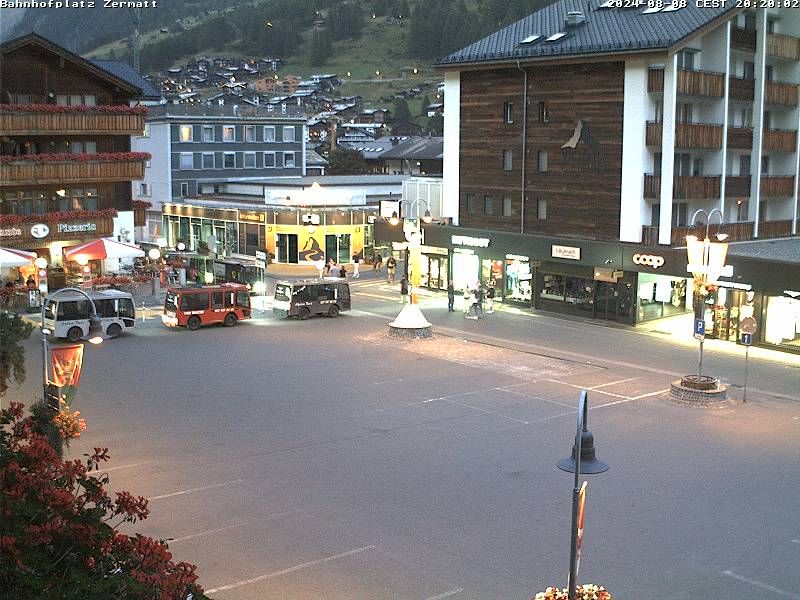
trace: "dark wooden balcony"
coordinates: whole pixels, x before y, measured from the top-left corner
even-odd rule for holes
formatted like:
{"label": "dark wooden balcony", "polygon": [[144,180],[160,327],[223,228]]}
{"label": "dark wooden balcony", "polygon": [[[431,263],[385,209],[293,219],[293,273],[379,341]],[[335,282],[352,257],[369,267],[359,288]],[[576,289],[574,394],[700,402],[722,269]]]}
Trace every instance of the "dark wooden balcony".
{"label": "dark wooden balcony", "polygon": [[49,134],[70,135],[141,135],[144,128],[144,115],[127,113],[81,112],[18,112],[0,112],[0,130],[5,135],[45,135]]}
{"label": "dark wooden balcony", "polygon": [[735,77],[729,77],[729,94],[731,99],[748,102],[754,101],[754,81],[755,80]]}
{"label": "dark wooden balcony", "polygon": [[[712,233],[723,233],[728,235],[727,241],[731,242],[738,241],[746,241],[754,239],[753,232],[754,222],[725,223],[718,227],[712,226]],[[759,223],[759,234],[758,239],[771,239],[791,236],[792,220],[784,220],[780,221],[764,221]],[[671,227],[671,237],[670,246],[685,246],[687,235],[694,235],[702,239],[706,232],[706,226],[702,225],[693,227]],[[658,245],[658,226],[643,226],[642,241],[644,245],[654,246]]]}
{"label": "dark wooden balcony", "polygon": [[761,176],[760,181],[760,195],[763,197],[791,197],[794,192],[794,176]]}
{"label": "dark wooden balcony", "polygon": [[727,131],[727,144],[729,148],[736,149],[752,149],[753,143],[753,128],[733,127],[729,127]]}
{"label": "dark wooden balcony", "polygon": [[[719,198],[720,194],[720,176],[675,176],[673,179],[673,199],[712,199]],[[660,194],[661,176],[646,174],[644,182],[644,198],[658,198]]]}
{"label": "dark wooden balcony", "polygon": [[[724,93],[724,74],[706,71],[679,69],[677,77],[677,95],[716,97],[722,97]],[[649,68],[648,73],[648,92],[655,93],[663,93],[664,85],[664,68]]]}
{"label": "dark wooden balcony", "polygon": [[653,147],[660,147],[662,143],[662,122],[656,122],[648,121],[646,124],[646,145]]}
{"label": "dark wooden balcony", "polygon": [[675,147],[683,149],[708,149],[719,150],[722,146],[722,133],[723,129],[721,125],[707,124],[683,123],[676,123],[675,140]]}
{"label": "dark wooden balcony", "polygon": [[756,48],[756,32],[751,30],[747,30],[743,28],[732,28],[731,43],[731,49],[754,53]]}
{"label": "dark wooden balcony", "polygon": [[767,54],[772,57],[793,60],[800,60],[800,38],[792,36],[777,34],[767,34],[766,46]]}
{"label": "dark wooden balcony", "polygon": [[146,215],[146,209],[143,207],[134,207],[134,227],[140,227],[145,226],[147,222]]}
{"label": "dark wooden balcony", "polygon": [[751,180],[750,176],[726,176],[725,193],[725,197],[742,197],[746,198],[750,196],[751,188]]}
{"label": "dark wooden balcony", "polygon": [[0,182],[7,184],[11,183],[18,185],[67,184],[97,182],[130,181],[144,178],[145,160],[103,160],[103,154],[97,154],[97,159],[89,161],[65,161],[43,162],[21,159],[17,161],[0,164]]}
{"label": "dark wooden balcony", "polygon": [[762,146],[764,151],[787,152],[792,153],[796,151],[797,133],[795,130],[783,130],[769,129],[764,131]]}
{"label": "dark wooden balcony", "polygon": [[790,106],[794,107],[798,105],[798,85],[794,84],[779,82],[767,81],[765,87],[765,104],[774,105]]}

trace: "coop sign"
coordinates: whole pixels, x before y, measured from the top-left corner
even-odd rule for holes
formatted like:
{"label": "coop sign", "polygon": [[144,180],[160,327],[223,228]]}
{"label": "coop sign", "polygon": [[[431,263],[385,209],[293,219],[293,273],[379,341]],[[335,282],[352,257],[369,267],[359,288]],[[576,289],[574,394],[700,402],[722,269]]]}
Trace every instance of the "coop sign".
{"label": "coop sign", "polygon": [[639,253],[633,255],[632,259],[633,263],[639,265],[650,266],[654,269],[657,269],[665,264],[665,259],[661,256],[657,255],[637,254]]}
{"label": "coop sign", "polygon": [[488,247],[490,244],[490,239],[486,238],[481,238],[459,235],[451,235],[451,241],[453,245],[484,248]]}

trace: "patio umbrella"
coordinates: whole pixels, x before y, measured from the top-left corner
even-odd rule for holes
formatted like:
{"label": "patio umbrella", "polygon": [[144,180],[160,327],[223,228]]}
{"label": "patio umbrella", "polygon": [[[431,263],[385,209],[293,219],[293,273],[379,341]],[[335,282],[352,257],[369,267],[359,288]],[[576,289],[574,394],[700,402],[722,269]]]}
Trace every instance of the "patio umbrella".
{"label": "patio umbrella", "polygon": [[64,257],[68,260],[76,260],[81,256],[87,260],[129,258],[140,257],[144,257],[146,253],[137,246],[116,241],[110,238],[102,238],[64,249]]}
{"label": "patio umbrella", "polygon": [[9,248],[0,247],[0,267],[14,267],[31,265],[37,257],[37,253]]}

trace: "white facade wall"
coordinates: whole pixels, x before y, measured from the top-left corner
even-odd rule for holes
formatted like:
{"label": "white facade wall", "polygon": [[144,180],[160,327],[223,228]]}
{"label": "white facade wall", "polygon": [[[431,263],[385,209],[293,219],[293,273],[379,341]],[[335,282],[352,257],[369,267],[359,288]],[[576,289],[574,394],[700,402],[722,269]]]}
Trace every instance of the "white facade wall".
{"label": "white facade wall", "polygon": [[459,151],[460,147],[460,72],[446,71],[444,90],[447,108],[444,115],[443,178],[443,190],[442,217],[451,218],[454,225],[458,225],[459,207],[460,171]]}
{"label": "white facade wall", "polygon": [[622,152],[621,193],[620,204],[620,240],[628,242],[641,242],[642,226],[648,224],[650,217],[648,204],[643,197],[644,174],[652,172],[651,160],[646,144],[646,121],[654,118],[654,109],[647,93],[648,65],[644,59],[634,59],[625,62]]}

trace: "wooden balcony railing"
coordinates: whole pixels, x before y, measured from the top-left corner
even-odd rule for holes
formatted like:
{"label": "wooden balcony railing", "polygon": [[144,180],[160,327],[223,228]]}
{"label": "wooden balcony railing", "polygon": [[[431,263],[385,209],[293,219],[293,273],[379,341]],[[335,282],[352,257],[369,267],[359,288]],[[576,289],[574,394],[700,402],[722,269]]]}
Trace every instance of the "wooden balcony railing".
{"label": "wooden balcony railing", "polygon": [[681,148],[712,149],[717,150],[722,147],[722,126],[711,124],[676,123],[675,140],[675,148]]}
{"label": "wooden balcony railing", "polygon": [[[712,225],[712,233],[724,233],[728,235],[727,242],[754,240],[753,233],[754,222],[724,223],[718,227]],[[791,236],[792,220],[783,220],[779,221],[764,221],[759,223],[759,234],[758,239],[771,239]],[[674,246],[685,246],[687,235],[695,235],[702,239],[705,235],[706,231],[705,225],[692,227],[671,227],[671,239],[670,244]],[[658,245],[658,226],[644,226],[642,233],[642,244],[652,246]]]}
{"label": "wooden balcony railing", "polygon": [[[698,96],[723,97],[724,92],[724,74],[706,71],[679,69],[677,79],[677,93],[681,95]],[[662,93],[664,89],[664,68],[649,68],[648,73],[648,92],[655,93]]]}
{"label": "wooden balcony railing", "polygon": [[738,149],[752,149],[753,143],[753,128],[733,127],[729,127],[727,131],[727,144],[729,148]]}
{"label": "wooden balcony railing", "polygon": [[773,105],[798,106],[798,85],[794,84],[779,82],[767,81],[765,88],[765,103]]}
{"label": "wooden balcony railing", "polygon": [[653,93],[663,93],[664,83],[664,68],[659,67],[657,68],[648,68],[648,92]]}
{"label": "wooden balcony railing", "polygon": [[660,147],[662,143],[662,122],[656,122],[648,121],[646,124],[646,145],[649,146]]}
{"label": "wooden balcony railing", "polygon": [[735,100],[752,102],[754,99],[754,81],[755,80],[735,77],[729,77],[729,93],[731,98]]}
{"label": "wooden balcony railing", "polygon": [[[675,176],[673,179],[673,199],[715,199],[720,197],[720,176]],[[657,175],[652,175],[646,174],[644,182],[644,198],[658,198],[660,194],[661,177]]]}
{"label": "wooden balcony railing", "polygon": [[773,57],[794,60],[800,60],[800,38],[792,36],[777,34],[767,34],[766,46],[768,55]]}
{"label": "wooden balcony railing", "polygon": [[764,131],[762,145],[764,151],[789,152],[795,152],[797,140],[797,132],[793,130],[783,130],[769,129]]}
{"label": "wooden balcony railing", "polygon": [[750,196],[751,188],[751,180],[750,176],[727,176],[725,186],[725,197],[742,197],[746,198]]}
{"label": "wooden balcony railing", "polygon": [[794,192],[794,176],[761,176],[760,181],[760,195],[763,197],[791,197]]}
{"label": "wooden balcony railing", "polygon": [[0,164],[0,182],[5,184],[12,183],[19,185],[63,184],[72,183],[127,181],[140,179],[144,177],[145,162],[141,160],[122,160],[104,161],[101,154],[97,154],[97,160],[87,161],[42,162],[25,160]]}
{"label": "wooden balcony railing", "polygon": [[737,50],[754,53],[756,48],[756,32],[751,30],[747,30],[743,28],[733,28],[731,38],[731,48]]}
{"label": "wooden balcony railing", "polygon": [[0,112],[0,130],[5,135],[43,135],[48,134],[81,135],[99,134],[104,135],[141,135],[144,128],[144,115],[138,114],[91,112]]}

